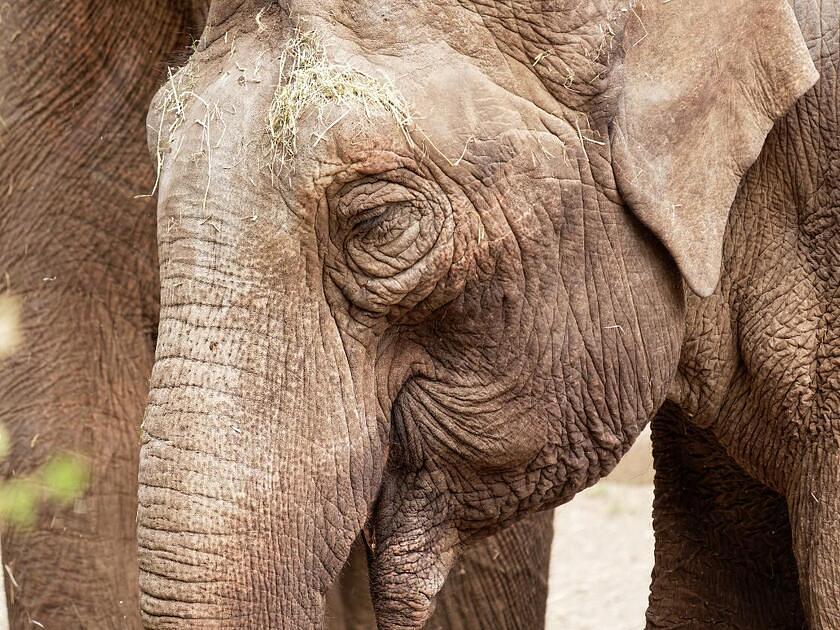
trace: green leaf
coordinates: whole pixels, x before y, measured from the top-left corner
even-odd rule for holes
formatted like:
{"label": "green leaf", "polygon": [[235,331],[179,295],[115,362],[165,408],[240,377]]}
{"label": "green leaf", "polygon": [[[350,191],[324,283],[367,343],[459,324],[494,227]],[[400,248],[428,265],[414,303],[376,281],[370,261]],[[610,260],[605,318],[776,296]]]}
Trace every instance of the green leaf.
{"label": "green leaf", "polygon": [[39,476],[46,498],[63,503],[68,503],[81,496],[87,487],[88,479],[88,467],[80,457],[67,454],[63,454],[53,458],[42,467]]}
{"label": "green leaf", "polygon": [[8,481],[0,485],[0,520],[20,526],[28,526],[33,523],[35,515],[35,506],[38,492],[28,479]]}

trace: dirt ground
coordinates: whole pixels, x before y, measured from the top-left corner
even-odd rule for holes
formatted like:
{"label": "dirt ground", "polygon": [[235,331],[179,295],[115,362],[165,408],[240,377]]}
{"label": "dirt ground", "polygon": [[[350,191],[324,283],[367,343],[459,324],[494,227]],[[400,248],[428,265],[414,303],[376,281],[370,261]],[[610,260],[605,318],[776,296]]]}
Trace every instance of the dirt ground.
{"label": "dirt ground", "polygon": [[653,535],[651,523],[652,487],[652,464],[649,435],[645,433],[610,476],[555,511],[555,533],[550,574],[550,589],[546,628],[550,630],[637,630],[643,628],[651,570],[653,565]]}

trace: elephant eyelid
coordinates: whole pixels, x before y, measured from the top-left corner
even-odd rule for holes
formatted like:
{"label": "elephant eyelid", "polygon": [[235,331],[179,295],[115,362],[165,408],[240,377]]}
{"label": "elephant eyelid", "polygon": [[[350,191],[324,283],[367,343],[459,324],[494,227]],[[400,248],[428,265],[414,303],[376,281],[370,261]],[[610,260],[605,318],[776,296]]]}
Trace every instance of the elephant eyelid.
{"label": "elephant eyelid", "polygon": [[352,233],[363,232],[377,226],[386,216],[390,216],[394,211],[407,210],[414,204],[408,201],[403,202],[388,202],[373,206],[353,216],[350,222],[349,228]]}
{"label": "elephant eyelid", "polygon": [[366,182],[353,187],[342,195],[336,207],[340,219],[346,222],[352,228],[392,208],[403,207],[425,203],[425,199],[419,191],[413,190],[392,182]]}
{"label": "elephant eyelid", "polygon": [[381,204],[369,208],[355,215],[350,219],[348,227],[353,232],[364,228],[371,227],[381,220],[382,216],[387,212],[389,208],[388,204]]}

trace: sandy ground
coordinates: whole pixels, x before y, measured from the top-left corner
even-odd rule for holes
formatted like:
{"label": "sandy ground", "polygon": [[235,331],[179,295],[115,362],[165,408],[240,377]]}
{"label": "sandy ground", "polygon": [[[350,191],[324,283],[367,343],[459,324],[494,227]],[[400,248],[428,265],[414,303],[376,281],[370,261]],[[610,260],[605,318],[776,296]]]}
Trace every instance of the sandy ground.
{"label": "sandy ground", "polygon": [[550,630],[638,630],[643,628],[651,570],[653,565],[653,536],[651,524],[652,474],[649,437],[644,433],[616,470],[607,478],[555,511],[555,533],[550,574],[550,589],[546,628]]}

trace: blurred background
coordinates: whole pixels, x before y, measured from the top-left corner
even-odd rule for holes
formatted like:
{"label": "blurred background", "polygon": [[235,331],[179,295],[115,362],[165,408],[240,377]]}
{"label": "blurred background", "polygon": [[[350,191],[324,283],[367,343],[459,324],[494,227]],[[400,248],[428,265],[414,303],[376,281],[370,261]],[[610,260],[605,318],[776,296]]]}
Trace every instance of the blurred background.
{"label": "blurred background", "polygon": [[653,496],[653,473],[650,434],[647,428],[616,469],[605,479],[555,510],[555,531],[549,582],[550,588],[546,629],[551,630],[638,630],[643,627],[653,560],[652,502]]}

